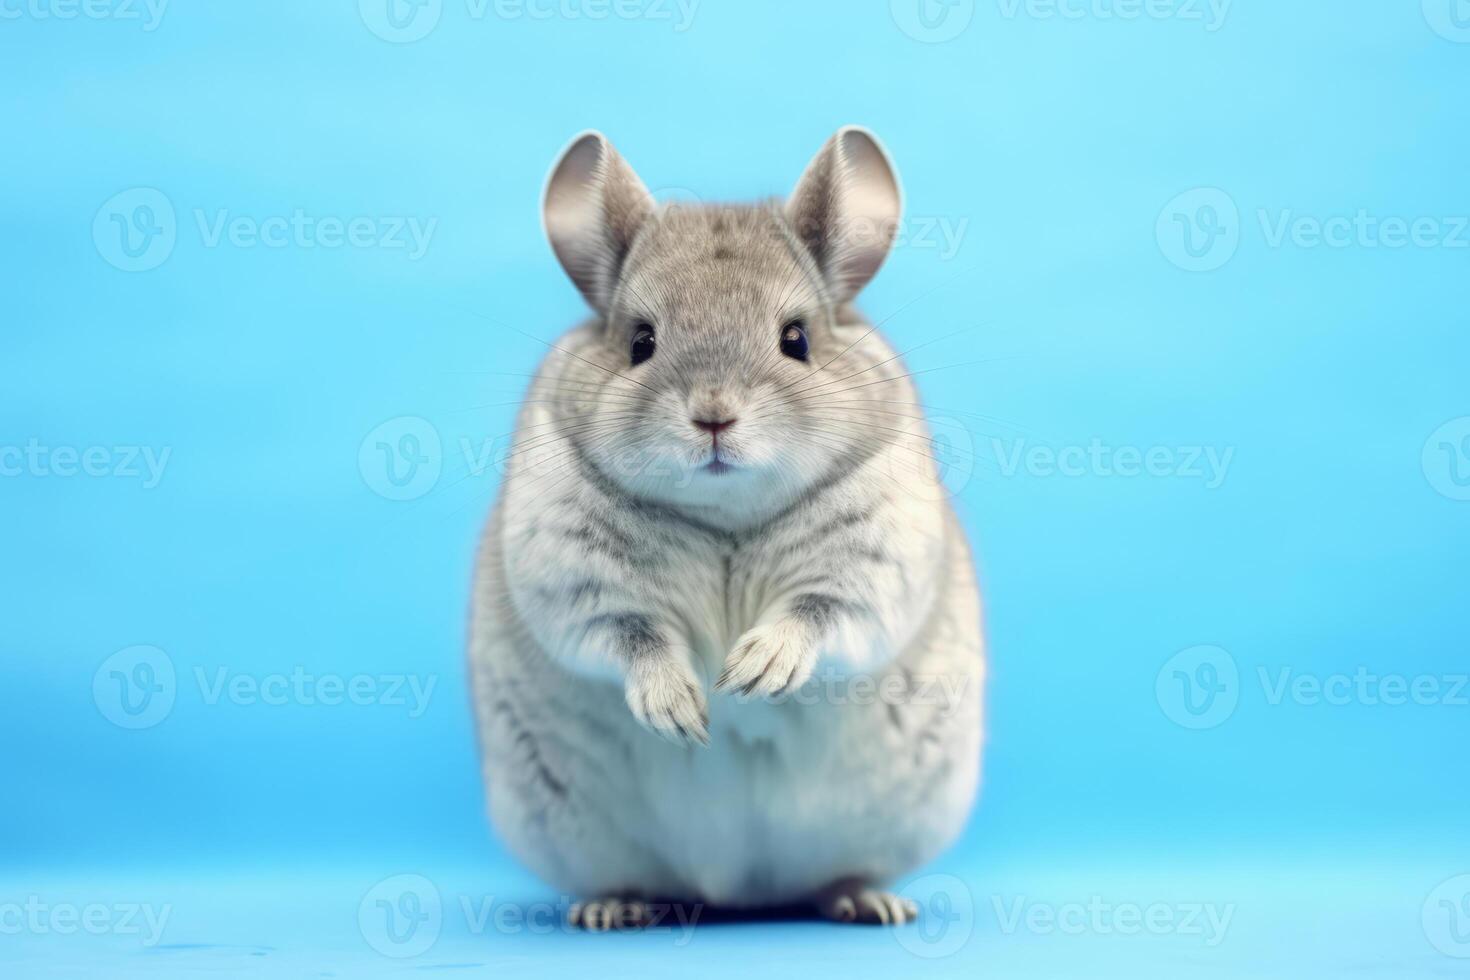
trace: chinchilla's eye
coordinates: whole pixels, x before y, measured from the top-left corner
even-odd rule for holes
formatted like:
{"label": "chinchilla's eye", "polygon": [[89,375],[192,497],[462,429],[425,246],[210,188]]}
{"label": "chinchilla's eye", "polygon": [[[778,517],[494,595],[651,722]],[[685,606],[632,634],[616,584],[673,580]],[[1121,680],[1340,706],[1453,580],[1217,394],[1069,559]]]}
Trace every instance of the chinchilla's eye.
{"label": "chinchilla's eye", "polygon": [[782,329],[780,348],[782,353],[787,356],[804,362],[808,359],[809,349],[806,327],[804,321],[798,319],[790,322]]}
{"label": "chinchilla's eye", "polygon": [[653,327],[646,323],[640,323],[635,329],[630,348],[630,358],[633,365],[641,364],[653,356],[656,347]]}

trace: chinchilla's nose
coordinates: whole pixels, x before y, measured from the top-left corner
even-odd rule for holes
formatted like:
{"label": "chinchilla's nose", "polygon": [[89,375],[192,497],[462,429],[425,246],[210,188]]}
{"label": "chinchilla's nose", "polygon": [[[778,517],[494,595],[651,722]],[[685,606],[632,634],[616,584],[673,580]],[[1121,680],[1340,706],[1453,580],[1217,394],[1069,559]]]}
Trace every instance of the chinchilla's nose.
{"label": "chinchilla's nose", "polygon": [[739,406],[734,399],[721,389],[710,387],[696,389],[688,398],[688,416],[694,426],[708,432],[718,433],[732,426],[737,419]]}
{"label": "chinchilla's nose", "polygon": [[704,419],[695,417],[692,421],[694,426],[713,435],[717,435],[734,425],[737,419]]}

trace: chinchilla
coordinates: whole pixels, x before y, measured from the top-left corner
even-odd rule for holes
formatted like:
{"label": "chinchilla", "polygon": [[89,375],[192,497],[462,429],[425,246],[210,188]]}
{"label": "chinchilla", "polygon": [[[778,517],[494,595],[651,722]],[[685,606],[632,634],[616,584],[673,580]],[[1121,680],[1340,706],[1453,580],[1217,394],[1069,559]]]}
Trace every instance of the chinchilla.
{"label": "chinchilla", "polygon": [[816,155],[788,200],[741,206],[659,205],[603,135],[580,135],[555,163],[544,195],[544,225],[554,253],[595,314],[551,345],[520,411],[517,435],[477,559],[469,655],[491,819],[510,849],[536,873],[575,899],[570,919],[591,928],[637,924],[656,902],[737,909],[805,905],[834,920],[903,923],[918,914],[916,905],[883,889],[945,848],[962,829],[978,787],[984,674],[980,606],[970,552],[933,459],[933,445],[913,381],[889,343],[850,304],[887,258],[901,214],[901,191],[885,150],[868,130],[843,128]]}

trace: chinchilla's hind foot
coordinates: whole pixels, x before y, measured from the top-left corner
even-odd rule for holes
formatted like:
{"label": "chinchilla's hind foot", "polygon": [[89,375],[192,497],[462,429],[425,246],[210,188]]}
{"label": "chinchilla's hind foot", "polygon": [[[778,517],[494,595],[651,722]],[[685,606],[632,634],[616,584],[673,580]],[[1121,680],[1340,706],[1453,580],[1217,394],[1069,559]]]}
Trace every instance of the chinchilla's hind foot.
{"label": "chinchilla's hind foot", "polygon": [[838,922],[881,925],[903,925],[917,920],[919,911],[915,902],[883,890],[872,888],[860,880],[848,879],[831,885],[816,897],[815,904],[818,912],[825,918]]}
{"label": "chinchilla's hind foot", "polygon": [[655,914],[646,903],[634,900],[627,901],[610,897],[572,904],[568,912],[568,923],[571,927],[593,932],[632,930],[642,929],[655,923]]}

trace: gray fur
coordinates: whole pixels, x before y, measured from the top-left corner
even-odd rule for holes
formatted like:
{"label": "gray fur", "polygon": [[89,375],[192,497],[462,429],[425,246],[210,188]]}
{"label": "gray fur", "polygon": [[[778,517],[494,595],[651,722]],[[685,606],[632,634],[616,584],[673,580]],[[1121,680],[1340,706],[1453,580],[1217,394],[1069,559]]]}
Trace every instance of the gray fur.
{"label": "gray fur", "polygon": [[[576,140],[548,181],[546,227],[557,255],[599,315],[553,344],[526,401],[503,492],[486,530],[477,569],[470,655],[492,819],[512,850],[547,880],[580,897],[628,896],[745,907],[808,900],[835,917],[872,905],[871,890],[931,858],[961,830],[978,783],[983,667],[978,602],[967,544],[937,479],[917,394],[892,348],[847,303],[880,266],[898,217],[898,184],[877,141],[863,130],[844,129],[818,154],[789,202],[737,207],[654,207],[638,179],[601,135]],[[811,354],[805,363],[779,353],[780,330],[795,319],[806,325]],[[656,352],[634,367],[628,347],[640,323],[654,326]],[[860,682],[906,692],[865,702],[855,695]],[[691,420],[735,419],[717,442]]]}

